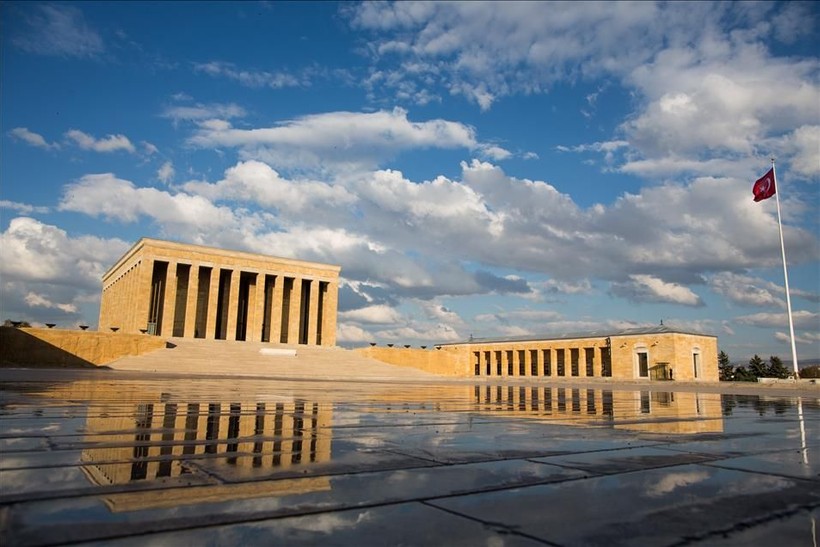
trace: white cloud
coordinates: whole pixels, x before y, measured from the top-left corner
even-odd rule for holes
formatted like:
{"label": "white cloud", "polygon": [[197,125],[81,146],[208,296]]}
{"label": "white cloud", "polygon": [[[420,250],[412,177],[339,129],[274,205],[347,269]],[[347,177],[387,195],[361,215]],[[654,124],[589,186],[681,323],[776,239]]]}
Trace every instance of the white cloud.
{"label": "white cloud", "polygon": [[339,313],[339,321],[375,324],[392,324],[399,323],[402,319],[401,315],[397,310],[385,305],[375,305]]}
{"label": "white cloud", "polygon": [[60,303],[56,303],[51,301],[42,295],[33,292],[29,292],[24,299],[27,305],[34,307],[55,308],[67,313],[77,313],[77,308],[74,304]]}
{"label": "white cloud", "polygon": [[244,117],[246,113],[245,109],[234,103],[215,103],[205,104],[199,103],[192,106],[172,106],[168,107],[162,112],[161,116],[173,120],[174,122],[185,121],[202,121],[214,119],[228,119]]}
{"label": "white cloud", "polygon": [[[785,313],[759,313],[750,315],[736,317],[734,321],[739,324],[750,325],[758,327],[781,327],[788,324],[788,315]],[[796,328],[808,328],[813,329],[817,332],[820,332],[820,314],[804,310],[798,310],[792,312],[793,323]]]}
{"label": "white cloud", "polygon": [[150,218],[161,224],[166,231],[183,230],[180,234],[198,234],[204,231],[221,231],[235,225],[236,220],[230,209],[217,207],[205,198],[181,193],[173,194],[153,188],[139,188],[129,181],[117,178],[112,173],[84,175],[78,182],[67,185],[59,205],[60,210],[79,212],[95,217],[100,217],[121,222],[135,222],[141,215]]}
{"label": "white cloud", "polygon": [[13,35],[12,42],[15,46],[31,53],[50,56],[90,58],[97,57],[105,51],[104,43],[100,35],[86,22],[82,12],[77,7],[61,4],[41,4],[32,6],[25,17],[25,25],[12,29]]}
{"label": "white cloud", "polygon": [[275,127],[255,129],[236,129],[227,125],[202,127],[188,140],[191,145],[202,148],[227,147],[239,148],[245,159],[260,159],[279,168],[297,167],[306,169],[332,165],[335,170],[371,168],[405,150],[433,148],[476,148],[481,145],[476,141],[474,129],[460,123],[439,119],[422,122],[410,122],[404,109],[397,108],[390,111],[383,110],[369,113],[339,112],[311,115],[284,122]]}
{"label": "white cloud", "polygon": [[690,289],[677,283],[670,283],[649,275],[637,274],[629,275],[630,281],[613,283],[611,289],[613,294],[632,300],[650,302],[666,302],[690,306],[703,306],[702,299]]}
{"label": "white cloud", "polygon": [[173,181],[175,175],[175,171],[173,165],[171,161],[167,161],[157,170],[157,179],[163,183],[168,184]]}
{"label": "white cloud", "polygon": [[72,238],[63,230],[28,217],[18,217],[11,220],[6,231],[0,234],[0,246],[3,250],[3,259],[0,263],[0,274],[5,281],[44,282],[53,284],[75,286],[87,290],[99,291],[99,284],[103,273],[127,248],[127,243],[117,239],[106,240],[90,236]]}
{"label": "white cloud", "polygon": [[214,77],[224,77],[236,81],[245,86],[254,88],[267,87],[275,89],[308,85],[309,81],[305,76],[298,77],[286,72],[249,71],[240,69],[231,63],[216,61],[205,63],[196,63],[194,67],[196,71],[204,73]]}
{"label": "white cloud", "polygon": [[610,141],[558,149],[600,152],[608,164],[642,176],[673,175],[687,170],[702,174],[741,175],[735,170],[721,170],[725,163],[773,154],[803,176],[815,176],[820,169],[816,129],[820,120],[817,104],[820,91],[816,78],[820,63],[816,57],[776,57],[772,51],[773,35],[786,43],[810,34],[817,14],[801,3],[760,4],[754,11],[739,3],[584,3],[551,4],[527,3],[360,3],[343,10],[354,28],[370,32],[371,73],[363,83],[373,97],[392,93],[394,100],[419,102],[418,97],[459,94],[486,110],[506,96],[548,93],[556,83],[578,84],[602,77],[608,82],[586,98],[592,107],[608,92],[619,89],[630,94],[636,111],[629,113]]}
{"label": "white cloud", "polygon": [[64,134],[78,146],[83,149],[103,153],[114,152],[120,150],[124,150],[133,153],[137,151],[134,146],[126,136],[120,134],[114,135],[109,135],[98,140],[94,137],[79,130],[72,129]]}
{"label": "white cloud", "polygon": [[713,275],[709,280],[710,289],[725,297],[731,302],[742,305],[753,306],[773,306],[785,308],[785,289],[775,284],[758,278],[726,272]]}
{"label": "white cloud", "polygon": [[[820,342],[820,332],[807,332],[803,333],[795,333],[795,344],[816,345]],[[789,334],[785,332],[777,331],[773,337],[778,341],[790,344],[791,340]]]}
{"label": "white cloud", "polygon": [[14,202],[7,200],[0,200],[0,209],[9,209],[25,215],[29,215],[33,213],[45,214],[50,212],[50,208],[45,206],[36,206],[28,204]]}
{"label": "white cloud", "polygon": [[45,149],[59,148],[59,144],[55,143],[48,143],[42,135],[31,131],[27,128],[23,127],[18,127],[13,129],[9,132],[12,136],[33,146]]}

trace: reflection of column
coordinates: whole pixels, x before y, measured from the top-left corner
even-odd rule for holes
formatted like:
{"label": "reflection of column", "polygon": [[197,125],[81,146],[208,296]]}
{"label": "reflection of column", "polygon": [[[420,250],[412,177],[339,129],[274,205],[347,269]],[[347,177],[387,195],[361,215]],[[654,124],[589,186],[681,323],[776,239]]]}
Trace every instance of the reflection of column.
{"label": "reflection of column", "polygon": [[190,268],[186,305],[185,322],[183,336],[186,338],[194,338],[195,332],[197,313],[196,306],[198,298],[199,278],[199,264],[192,264]]}
{"label": "reflection of column", "polygon": [[317,330],[319,311],[319,286],[320,284],[318,280],[312,280],[310,284],[309,305],[309,316],[308,329],[307,344],[312,345],[316,345],[317,341]]}
{"label": "reflection of column", "polygon": [[803,413],[802,397],[798,397],[798,413],[801,436],[801,447],[802,461],[804,465],[808,465],[808,452],[806,439],[805,424]]}
{"label": "reflection of column", "polygon": [[227,309],[227,314],[225,340],[236,340],[236,336],[237,322],[239,310],[239,289],[241,274],[241,270],[232,270],[231,273],[229,295]]}
{"label": "reflection of column", "polygon": [[323,301],[323,308],[322,346],[336,346],[336,340],[337,315],[338,301],[338,282],[334,282],[327,283],[327,289]]}
{"label": "reflection of column", "polygon": [[216,338],[215,333],[217,310],[217,305],[219,293],[220,270],[215,264],[211,269],[208,297],[208,303],[207,314],[204,338],[212,340]]}
{"label": "reflection of column", "polygon": [[293,281],[293,285],[290,296],[289,320],[288,327],[288,337],[287,342],[290,344],[299,344],[300,327],[302,315],[301,314],[302,278],[296,277]]}
{"label": "reflection of column", "polygon": [[173,331],[177,285],[177,263],[169,261],[167,268],[164,297],[164,301],[162,305],[162,323],[159,332],[163,337],[173,336]]}

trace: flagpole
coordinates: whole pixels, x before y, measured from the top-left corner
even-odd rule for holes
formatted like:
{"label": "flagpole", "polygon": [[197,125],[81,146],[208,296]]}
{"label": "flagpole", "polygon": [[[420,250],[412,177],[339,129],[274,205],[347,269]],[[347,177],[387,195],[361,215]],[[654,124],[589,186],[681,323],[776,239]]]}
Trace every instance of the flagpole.
{"label": "flagpole", "polygon": [[783,266],[785,287],[791,346],[793,366],[795,378],[799,378],[799,371],[795,340],[792,311],[786,259],[784,242],[782,225],[778,183],[775,170],[775,161],[772,157],[772,172],[775,185],[775,193],[781,251]]}

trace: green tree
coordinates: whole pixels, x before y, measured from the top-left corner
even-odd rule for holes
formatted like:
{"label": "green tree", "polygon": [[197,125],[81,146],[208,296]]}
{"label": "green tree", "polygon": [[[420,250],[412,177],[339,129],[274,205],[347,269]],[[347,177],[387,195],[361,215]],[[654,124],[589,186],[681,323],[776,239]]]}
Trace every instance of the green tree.
{"label": "green tree", "polygon": [[735,381],[756,382],[756,376],[749,370],[747,370],[745,366],[740,366],[735,369]]}
{"label": "green tree", "polygon": [[767,372],[768,377],[784,379],[789,377],[790,373],[788,369],[783,365],[782,361],[779,357],[775,356],[770,356],[768,369]]}
{"label": "green tree", "polygon": [[815,378],[820,378],[820,366],[812,366],[804,368],[800,371],[800,379]]}
{"label": "green tree", "polygon": [[768,367],[764,361],[756,354],[749,362],[749,372],[756,378],[766,377],[768,372]]}
{"label": "green tree", "polygon": [[719,373],[719,377],[720,381],[729,381],[733,380],[735,375],[734,370],[734,366],[730,362],[729,356],[723,351],[720,351],[718,357]]}
{"label": "green tree", "polygon": [[735,369],[735,382],[757,382],[757,377],[749,370],[745,366],[740,366]]}

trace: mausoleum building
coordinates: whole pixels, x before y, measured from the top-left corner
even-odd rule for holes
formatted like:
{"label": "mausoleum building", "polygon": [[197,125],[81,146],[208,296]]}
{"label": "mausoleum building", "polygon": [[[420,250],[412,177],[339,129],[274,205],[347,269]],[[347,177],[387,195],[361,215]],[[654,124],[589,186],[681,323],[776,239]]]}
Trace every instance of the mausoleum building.
{"label": "mausoleum building", "polygon": [[331,346],[336,344],[336,330],[339,266],[153,239],[142,238],[104,274],[99,323],[100,331],[111,330],[128,333],[143,333],[161,336]]}

